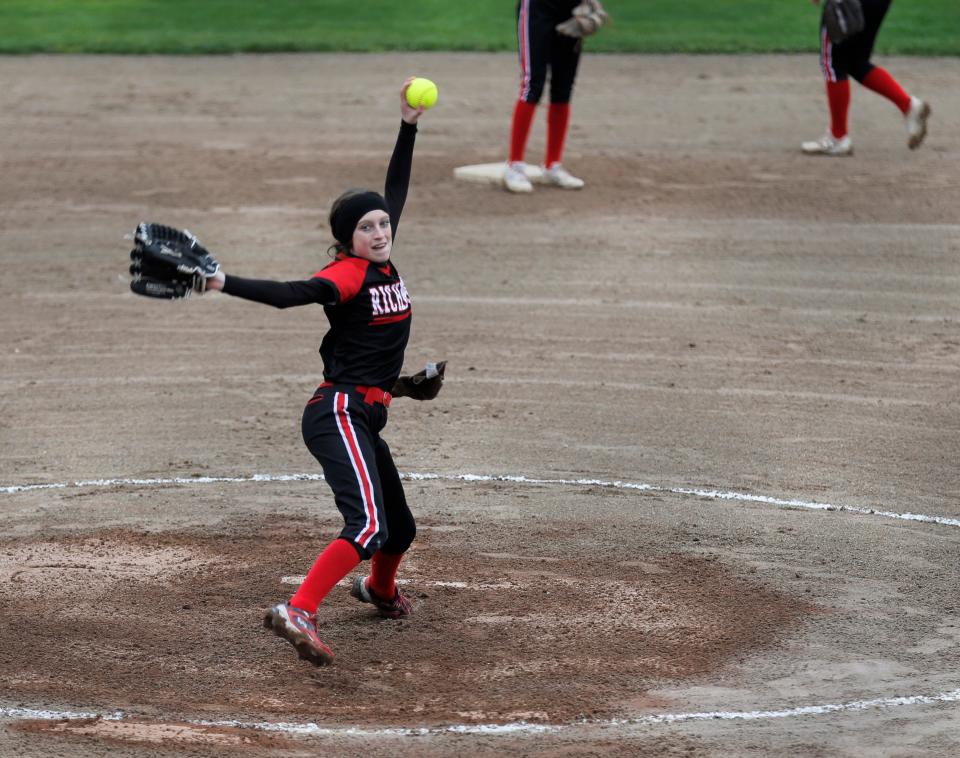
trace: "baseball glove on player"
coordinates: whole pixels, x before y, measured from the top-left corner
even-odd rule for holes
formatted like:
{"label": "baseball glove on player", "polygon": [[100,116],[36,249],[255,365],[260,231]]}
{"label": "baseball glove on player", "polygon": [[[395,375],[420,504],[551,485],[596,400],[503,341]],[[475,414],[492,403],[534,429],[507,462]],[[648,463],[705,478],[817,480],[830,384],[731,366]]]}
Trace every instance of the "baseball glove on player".
{"label": "baseball glove on player", "polygon": [[835,44],[839,44],[850,37],[863,31],[865,24],[862,6],[860,0],[827,0],[824,6],[823,15],[823,20],[830,41]]}
{"label": "baseball glove on player", "polygon": [[419,400],[430,400],[435,398],[439,392],[443,384],[446,361],[442,361],[438,363],[428,363],[425,369],[411,376],[400,376],[391,391],[392,397],[409,397]]}
{"label": "baseball glove on player", "polygon": [[593,34],[609,21],[609,17],[599,0],[585,0],[572,9],[572,17],[554,27],[556,31],[566,36],[574,38],[583,38]]}
{"label": "baseball glove on player", "polygon": [[189,231],[153,223],[140,223],[134,233],[134,248],[130,254],[131,290],[140,295],[164,299],[178,299],[188,297],[192,292],[203,293],[206,289],[206,281],[220,270],[219,264]]}

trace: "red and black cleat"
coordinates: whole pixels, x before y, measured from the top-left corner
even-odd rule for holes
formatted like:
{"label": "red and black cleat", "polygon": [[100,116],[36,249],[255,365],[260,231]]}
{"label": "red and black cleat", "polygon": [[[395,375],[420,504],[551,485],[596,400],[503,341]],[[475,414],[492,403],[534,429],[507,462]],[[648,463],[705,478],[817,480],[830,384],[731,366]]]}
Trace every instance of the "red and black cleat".
{"label": "red and black cleat", "polygon": [[300,658],[319,666],[330,665],[334,659],[333,651],[319,638],[313,618],[305,611],[291,606],[287,603],[272,606],[264,616],[264,626],[291,643],[295,648]]}
{"label": "red and black cleat", "polygon": [[409,598],[397,588],[393,600],[386,600],[377,595],[368,585],[369,577],[356,577],[353,582],[350,593],[353,597],[362,602],[375,605],[383,617],[393,619],[409,616],[412,610],[412,604]]}

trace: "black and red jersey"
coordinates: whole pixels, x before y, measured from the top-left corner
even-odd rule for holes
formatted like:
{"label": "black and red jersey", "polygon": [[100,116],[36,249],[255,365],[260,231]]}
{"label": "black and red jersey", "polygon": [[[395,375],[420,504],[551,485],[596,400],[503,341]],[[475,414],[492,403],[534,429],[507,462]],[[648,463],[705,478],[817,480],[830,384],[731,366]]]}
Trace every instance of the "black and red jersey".
{"label": "black and red jersey", "polygon": [[[283,308],[314,303],[323,305],[330,326],[321,343],[320,350],[324,366],[324,380],[334,383],[373,386],[389,391],[400,373],[409,336],[412,313],[410,299],[403,281],[392,262],[379,264],[347,254],[342,254],[308,280],[284,282],[247,279],[230,275],[225,276],[223,291],[228,294]],[[396,145],[387,172],[384,195],[389,211],[394,243],[407,192],[417,125],[402,122]]]}
{"label": "black and red jersey", "polygon": [[376,386],[389,391],[400,374],[405,350],[409,337],[412,313],[411,302],[404,283],[392,262],[377,264],[365,259],[347,256],[332,263],[313,277],[331,283],[338,292],[337,303],[323,307],[331,326],[319,348],[323,359],[325,380],[336,383]]}

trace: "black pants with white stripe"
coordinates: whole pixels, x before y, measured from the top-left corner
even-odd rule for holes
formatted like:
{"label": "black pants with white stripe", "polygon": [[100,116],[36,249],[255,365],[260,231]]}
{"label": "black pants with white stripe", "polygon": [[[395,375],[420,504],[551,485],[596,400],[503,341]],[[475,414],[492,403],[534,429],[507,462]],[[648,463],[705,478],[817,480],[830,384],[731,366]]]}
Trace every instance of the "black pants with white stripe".
{"label": "black pants with white stripe", "polygon": [[416,534],[415,522],[407,504],[402,484],[387,443],[379,437],[387,421],[387,410],[382,404],[368,404],[353,386],[335,385],[320,388],[306,406],[302,419],[302,434],[307,447],[320,463],[326,480],[333,491],[336,505],[344,519],[345,524],[339,536],[353,543],[362,557],[368,559],[379,550],[389,554],[402,554],[408,549]]}
{"label": "black pants with white stripe", "polygon": [[561,104],[570,103],[582,47],[581,40],[568,37],[556,32],[555,25],[570,18],[570,12],[560,4],[547,2],[543,0],[519,0],[517,8],[518,38],[518,50],[521,69],[521,81],[519,99],[529,103],[539,103],[543,93],[549,67],[550,75],[550,102]]}
{"label": "black pants with white stripe", "polygon": [[827,81],[841,81],[851,77],[861,83],[874,67],[871,61],[875,41],[881,25],[892,0],[862,0],[864,19],[864,30],[836,45],[831,42],[826,32],[826,27],[821,18],[820,38],[821,42],[821,68]]}

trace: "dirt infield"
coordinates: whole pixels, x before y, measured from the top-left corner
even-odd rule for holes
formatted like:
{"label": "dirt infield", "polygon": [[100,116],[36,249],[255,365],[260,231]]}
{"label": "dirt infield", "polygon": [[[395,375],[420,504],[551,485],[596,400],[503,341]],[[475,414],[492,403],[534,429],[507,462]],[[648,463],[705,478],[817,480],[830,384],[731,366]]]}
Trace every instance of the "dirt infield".
{"label": "dirt infield", "polygon": [[[815,57],[586,57],[579,78],[566,163],[589,184],[578,194],[540,188],[529,198],[452,180],[454,166],[502,159],[516,74],[512,55],[296,56],[199,58],[0,58],[0,229],[2,336],[0,340],[0,753],[31,755],[757,755],[952,755],[960,751],[960,606],[957,599],[960,502],[960,184],[960,62],[895,58],[888,67],[935,108],[928,143],[910,153],[896,109],[869,93],[855,91],[853,159],[805,159],[796,146],[819,133],[826,117]],[[322,635],[338,654],[336,666],[315,670],[259,625],[263,608],[285,597],[340,524],[324,483],[281,476],[319,471],[299,438],[300,410],[320,378],[319,342],[325,323],[320,309],[274,310],[217,294],[170,305],[137,298],[127,290],[125,233],[143,219],[191,228],[234,274],[282,279],[305,278],[325,262],[327,205],[344,187],[380,184],[399,120],[394,91],[409,72],[438,81],[442,101],[420,124],[411,193],[393,256],[413,297],[415,318],[407,368],[445,357],[450,380],[434,403],[395,402],[387,430],[420,530],[402,574],[416,607],[410,620],[381,621],[339,586],[320,609]],[[543,151],[543,113],[534,126],[532,156]],[[941,517],[939,524],[896,517],[904,513]]]}

